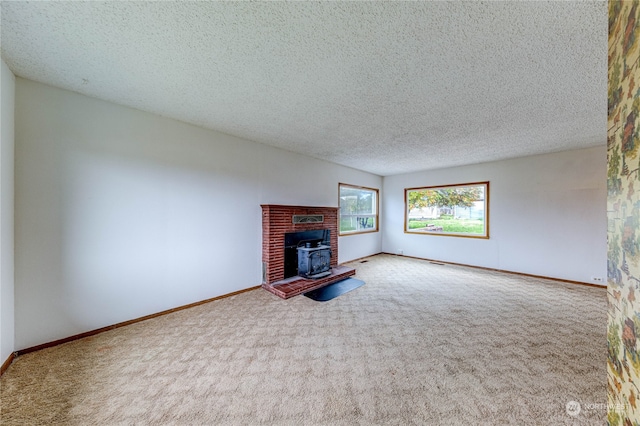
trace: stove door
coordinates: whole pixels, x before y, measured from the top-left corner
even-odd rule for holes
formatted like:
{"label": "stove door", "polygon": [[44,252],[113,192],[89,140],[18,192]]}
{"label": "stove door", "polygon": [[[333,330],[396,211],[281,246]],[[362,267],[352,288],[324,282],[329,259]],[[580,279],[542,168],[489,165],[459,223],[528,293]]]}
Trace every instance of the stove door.
{"label": "stove door", "polygon": [[310,268],[309,275],[316,275],[330,270],[330,257],[331,251],[328,249],[321,250],[315,251],[310,254]]}
{"label": "stove door", "polygon": [[330,274],[330,264],[331,250],[327,248],[326,249],[308,250],[299,250],[298,257],[298,275],[307,278],[319,278]]}

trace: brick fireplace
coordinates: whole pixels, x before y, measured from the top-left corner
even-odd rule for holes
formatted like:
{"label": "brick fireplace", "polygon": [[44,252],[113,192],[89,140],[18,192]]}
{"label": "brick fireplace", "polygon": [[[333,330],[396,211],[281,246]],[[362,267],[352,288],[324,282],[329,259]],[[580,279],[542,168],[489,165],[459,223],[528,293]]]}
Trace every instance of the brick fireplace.
{"label": "brick fireplace", "polygon": [[[275,205],[262,205],[262,225],[263,239],[262,250],[263,272],[263,288],[284,299],[322,287],[331,283],[339,281],[355,274],[355,269],[338,265],[338,207],[318,207]],[[330,236],[329,241],[331,249],[331,256],[330,261],[331,275],[314,280],[303,278],[299,276],[285,277],[285,234],[294,232],[318,230],[323,229],[329,230]]]}

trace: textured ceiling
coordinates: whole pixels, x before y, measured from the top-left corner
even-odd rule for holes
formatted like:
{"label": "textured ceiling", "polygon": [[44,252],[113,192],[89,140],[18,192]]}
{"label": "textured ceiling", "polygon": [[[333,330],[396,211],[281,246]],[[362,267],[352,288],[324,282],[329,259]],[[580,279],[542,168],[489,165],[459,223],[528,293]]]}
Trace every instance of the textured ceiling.
{"label": "textured ceiling", "polygon": [[607,93],[607,2],[119,2],[1,2],[1,56],[16,75],[281,148],[385,176],[402,173],[606,144]]}

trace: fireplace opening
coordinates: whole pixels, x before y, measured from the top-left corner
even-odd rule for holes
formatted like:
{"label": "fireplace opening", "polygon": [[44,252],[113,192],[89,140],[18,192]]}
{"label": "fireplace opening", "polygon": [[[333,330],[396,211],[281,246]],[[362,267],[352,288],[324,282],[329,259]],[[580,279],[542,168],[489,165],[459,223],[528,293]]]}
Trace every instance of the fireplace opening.
{"label": "fireplace opening", "polygon": [[[326,273],[323,276],[331,274],[329,265],[331,256],[330,241],[330,229],[319,229],[287,233],[285,233],[284,262],[284,278],[300,275],[306,277],[315,278],[319,278],[318,274]],[[302,257],[307,257],[306,261],[303,262],[302,275],[299,272],[299,251]],[[317,254],[310,254],[320,252]]]}

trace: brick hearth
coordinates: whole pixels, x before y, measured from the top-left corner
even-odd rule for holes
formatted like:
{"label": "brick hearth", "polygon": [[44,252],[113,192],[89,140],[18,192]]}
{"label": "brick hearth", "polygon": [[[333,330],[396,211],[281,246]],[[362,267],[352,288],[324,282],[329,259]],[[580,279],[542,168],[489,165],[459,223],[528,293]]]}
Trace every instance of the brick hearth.
{"label": "brick hearth", "polygon": [[297,276],[285,279],[272,284],[267,284],[263,283],[262,287],[268,291],[284,299],[287,299],[294,296],[311,291],[324,286],[344,279],[355,274],[355,269],[343,266],[337,266],[332,269],[332,275],[315,280],[307,279]]}
{"label": "brick hearth", "polygon": [[[339,281],[355,274],[355,269],[342,266],[338,266],[338,208],[332,207],[318,207],[271,205],[262,205],[262,219],[263,243],[262,248],[263,272],[263,282],[262,287],[268,291],[284,299]],[[331,275],[316,280],[306,279],[299,276],[284,278],[284,242],[286,233],[329,228],[330,232],[331,260],[330,258]],[[321,223],[293,223],[292,219],[293,215],[323,215],[325,220]]]}

